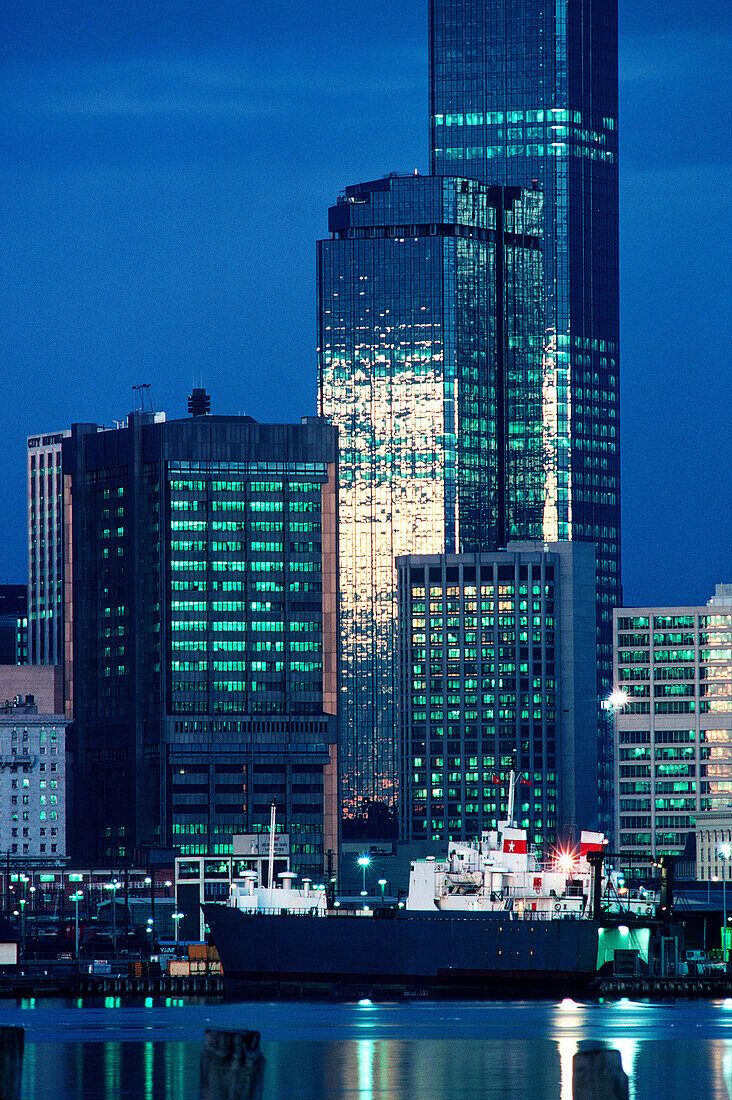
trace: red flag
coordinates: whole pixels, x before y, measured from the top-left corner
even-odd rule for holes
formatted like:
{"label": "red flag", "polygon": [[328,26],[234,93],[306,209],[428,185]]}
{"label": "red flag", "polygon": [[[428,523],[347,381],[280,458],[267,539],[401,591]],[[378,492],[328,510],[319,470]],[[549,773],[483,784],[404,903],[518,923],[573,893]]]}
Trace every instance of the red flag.
{"label": "red flag", "polygon": [[496,774],[495,774],[492,775],[492,780],[491,780],[493,784],[499,784],[500,786],[501,780]]}
{"label": "red flag", "polygon": [[530,787],[533,786],[533,782],[529,780],[524,778],[520,778],[519,781],[521,784],[526,785]]}
{"label": "red flag", "polygon": [[581,857],[586,856],[588,852],[603,851],[605,839],[602,833],[582,830],[580,840],[580,853]]}
{"label": "red flag", "polygon": [[502,851],[507,854],[527,854],[527,843],[525,831],[521,830],[505,830],[503,835],[502,844]]}

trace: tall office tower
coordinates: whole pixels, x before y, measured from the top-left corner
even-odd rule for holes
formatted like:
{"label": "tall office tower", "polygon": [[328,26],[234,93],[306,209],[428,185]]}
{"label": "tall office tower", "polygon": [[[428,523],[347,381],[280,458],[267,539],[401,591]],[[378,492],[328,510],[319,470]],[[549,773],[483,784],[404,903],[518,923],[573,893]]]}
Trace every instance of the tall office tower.
{"label": "tall office tower", "polygon": [[400,637],[401,834],[405,840],[470,840],[493,828],[505,814],[510,771],[518,772],[523,781],[517,790],[516,817],[534,845],[546,851],[558,838],[578,840],[580,831],[597,818],[597,731],[594,609],[596,601],[595,555],[592,545],[566,542],[509,544],[507,550],[488,553],[407,557],[398,558]]}
{"label": "tall office tower", "polygon": [[178,846],[183,854],[230,854],[234,833],[259,833],[268,827],[271,801],[278,802],[278,822],[290,835],[293,868],[322,876],[328,852],[337,850],[337,437],[334,428],[313,417],[298,425],[261,425],[247,417],[199,415],[169,423],[138,411],[120,430],[97,433],[93,425],[75,425],[63,446],[66,522],[66,713],[73,718],[72,844],[76,859],[120,862],[149,845]]}
{"label": "tall office tower", "polygon": [[396,662],[397,611],[395,557],[402,554],[454,552],[504,544],[513,532],[542,531],[541,321],[542,273],[539,227],[542,198],[538,191],[489,187],[471,180],[394,176],[348,188],[329,214],[330,239],[318,243],[319,347],[319,413],[339,428],[342,691],[340,707],[340,743],[344,816],[356,818],[368,801],[393,805],[397,775]]}
{"label": "tall office tower", "polygon": [[699,813],[728,811],[732,800],[732,584],[718,585],[714,597],[703,606],[618,608],[614,615],[614,655],[615,683],[628,697],[624,705],[616,711],[615,794],[618,850],[638,874],[648,874],[651,864],[664,854],[679,855]]}
{"label": "tall office tower", "polygon": [[[543,381],[546,419],[544,466],[544,538],[590,541],[596,545],[598,571],[599,693],[609,691],[612,666],[612,608],[620,602],[620,506],[618,432],[619,279],[618,270],[618,89],[617,0],[573,0],[569,3],[528,0],[521,5],[502,0],[430,0],[430,122],[432,172],[445,176],[466,176],[489,183],[528,186],[536,179],[544,195],[545,306]],[[600,798],[606,825],[611,804],[611,737],[608,723],[603,726]]]}
{"label": "tall office tower", "polygon": [[30,664],[57,664],[63,661],[63,540],[61,446],[69,431],[29,437],[27,443],[28,557],[28,658]]}

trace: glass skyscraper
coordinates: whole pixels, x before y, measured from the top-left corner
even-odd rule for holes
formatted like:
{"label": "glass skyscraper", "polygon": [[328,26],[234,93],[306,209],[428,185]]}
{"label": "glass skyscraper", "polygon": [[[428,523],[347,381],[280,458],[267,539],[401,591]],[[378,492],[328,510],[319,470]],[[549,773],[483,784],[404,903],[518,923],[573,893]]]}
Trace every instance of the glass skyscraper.
{"label": "glass skyscraper", "polygon": [[[430,0],[430,123],[432,172],[441,176],[463,176],[489,183],[529,186],[536,181],[544,196],[545,312],[544,317],[543,386],[553,405],[552,425],[544,424],[544,465],[552,471],[544,503],[542,538],[592,541],[597,546],[599,658],[599,692],[610,688],[612,661],[612,609],[620,600],[620,521],[618,419],[619,282],[618,277],[618,119],[617,0],[576,0],[560,3],[537,0]],[[611,749],[606,739],[602,749],[601,802],[608,813]]]}
{"label": "glass skyscraper", "polygon": [[395,556],[409,553],[432,554],[503,545],[512,532],[542,534],[545,503],[544,424],[541,222],[542,195],[538,190],[492,187],[466,179],[394,176],[348,188],[328,217],[331,237],[318,244],[320,414],[339,427],[342,693],[338,712],[345,816],[357,815],[368,801],[393,804],[397,773],[396,662],[397,609]]}

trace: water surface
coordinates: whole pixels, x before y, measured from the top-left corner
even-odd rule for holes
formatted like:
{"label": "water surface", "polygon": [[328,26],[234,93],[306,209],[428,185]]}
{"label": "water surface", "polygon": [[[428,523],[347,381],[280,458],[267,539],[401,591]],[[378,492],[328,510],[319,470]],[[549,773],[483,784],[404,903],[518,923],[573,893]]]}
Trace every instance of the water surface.
{"label": "water surface", "polygon": [[242,1003],[150,999],[135,1003],[111,998],[94,1002],[46,1000],[0,1003],[0,1025],[19,1024],[27,1028],[22,1100],[51,1097],[57,1100],[164,1100],[198,1100],[199,1057],[206,1027],[259,1029],[266,1061],[265,1100],[545,1100],[572,1100],[571,1073],[573,1053],[587,1045],[605,1045],[619,1050],[630,1081],[631,1100],[732,1100],[732,1001],[653,1004],[623,1001],[600,1004],[534,1002],[478,1003],[426,1002],[416,1004]]}

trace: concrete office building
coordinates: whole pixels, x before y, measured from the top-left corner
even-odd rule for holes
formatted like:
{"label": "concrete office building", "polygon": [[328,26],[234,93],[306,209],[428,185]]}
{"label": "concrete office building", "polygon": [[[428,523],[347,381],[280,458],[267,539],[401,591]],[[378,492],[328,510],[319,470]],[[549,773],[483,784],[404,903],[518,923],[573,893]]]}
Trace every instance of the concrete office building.
{"label": "concrete office building", "polygon": [[273,799],[278,803],[278,825],[291,836],[293,868],[321,875],[329,852],[337,852],[337,443],[335,429],[312,417],[297,425],[261,425],[248,417],[210,416],[199,394],[190,419],[164,422],[159,414],[135,412],[119,430],[98,432],[95,425],[74,425],[63,446],[66,521],[65,654],[67,712],[73,719],[73,845],[77,860],[131,861],[149,846],[176,846],[182,854],[228,854],[234,834],[265,831]]}
{"label": "concrete office building", "polygon": [[699,881],[732,881],[732,799],[726,809],[700,811],[695,816],[695,841],[696,861],[695,878]]}
{"label": "concrete office building", "polygon": [[49,860],[65,857],[66,851],[66,800],[65,735],[67,722],[62,713],[40,713],[31,694],[7,703],[0,703],[0,848],[14,867],[28,870],[38,861],[44,864]]}
{"label": "concrete office building", "polygon": [[402,771],[401,831],[405,841],[475,839],[505,814],[509,774],[513,769],[526,781],[518,786],[515,815],[535,846],[546,851],[560,837],[577,841],[581,829],[597,825],[597,731],[595,617],[596,588],[594,547],[583,543],[510,543],[504,551],[478,554],[411,556],[398,558],[400,647],[400,724]]}
{"label": "concrete office building", "polygon": [[615,716],[616,742],[615,759],[617,844],[627,863],[641,873],[662,855],[683,852],[689,832],[694,831],[697,815],[705,811],[723,812],[732,806],[732,585],[717,585],[715,596],[704,606],[619,608],[614,613],[614,672],[616,688],[623,691],[628,699]]}

